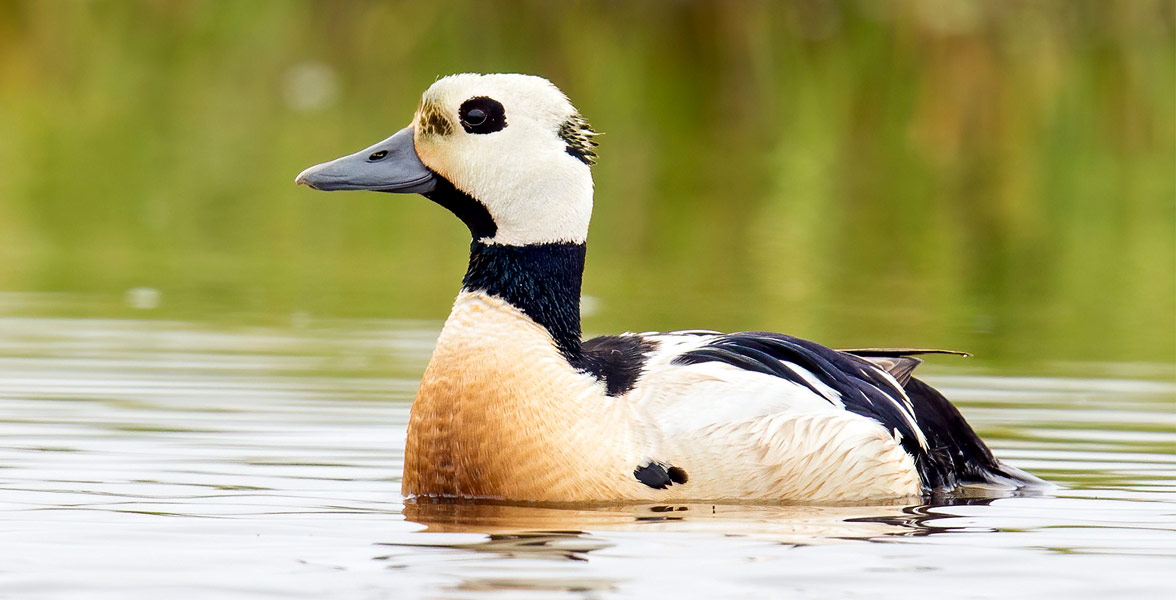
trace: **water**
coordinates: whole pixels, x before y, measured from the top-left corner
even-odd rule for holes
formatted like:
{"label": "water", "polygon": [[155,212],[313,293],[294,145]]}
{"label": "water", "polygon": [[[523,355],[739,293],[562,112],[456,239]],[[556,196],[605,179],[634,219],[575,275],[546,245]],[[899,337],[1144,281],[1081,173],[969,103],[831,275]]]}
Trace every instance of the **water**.
{"label": "water", "polygon": [[[1063,486],[1039,497],[983,499],[938,506],[755,506],[653,505],[561,509],[476,505],[405,505],[398,490],[409,403],[439,323],[304,319],[295,327],[218,327],[178,321],[0,316],[0,598],[180,598],[457,598],[780,597],[851,598],[919,594],[971,597],[1159,598],[1176,592],[1176,384],[1162,380],[1051,378],[940,371],[928,378],[955,400],[1000,456]],[[51,297],[22,297],[19,304],[49,304]]]}

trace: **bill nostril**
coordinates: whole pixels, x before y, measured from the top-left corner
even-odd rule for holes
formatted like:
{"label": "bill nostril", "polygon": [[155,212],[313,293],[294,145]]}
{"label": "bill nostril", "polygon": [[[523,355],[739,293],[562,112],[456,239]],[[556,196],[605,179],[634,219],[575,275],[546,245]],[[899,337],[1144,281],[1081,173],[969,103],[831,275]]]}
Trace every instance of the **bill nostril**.
{"label": "bill nostril", "polygon": [[388,153],[386,150],[380,150],[370,155],[368,161],[377,161],[382,159],[386,157]]}

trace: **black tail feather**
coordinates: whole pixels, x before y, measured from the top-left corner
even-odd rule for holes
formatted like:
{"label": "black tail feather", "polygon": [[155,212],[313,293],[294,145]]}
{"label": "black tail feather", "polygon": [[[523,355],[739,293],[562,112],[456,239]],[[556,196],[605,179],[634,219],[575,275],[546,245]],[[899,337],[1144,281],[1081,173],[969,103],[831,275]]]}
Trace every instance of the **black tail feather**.
{"label": "black tail feather", "polygon": [[903,386],[912,403],[917,421],[928,442],[929,452],[918,468],[925,484],[934,490],[950,490],[960,486],[978,484],[1001,484],[1019,487],[1040,483],[1039,479],[1016,468],[1007,466],[999,461],[966,421],[957,408],[935,389],[916,378],[912,378]]}

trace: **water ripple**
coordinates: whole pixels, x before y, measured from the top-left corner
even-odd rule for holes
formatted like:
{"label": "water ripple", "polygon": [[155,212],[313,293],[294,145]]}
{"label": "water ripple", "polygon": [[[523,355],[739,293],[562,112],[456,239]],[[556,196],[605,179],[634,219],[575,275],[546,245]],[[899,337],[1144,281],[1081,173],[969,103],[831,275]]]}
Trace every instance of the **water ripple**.
{"label": "water ripple", "polygon": [[1143,597],[1174,590],[1169,574],[1176,564],[1176,384],[1153,381],[1009,377],[941,374],[930,379],[956,401],[1001,457],[1062,485],[1047,496],[962,500],[944,506],[719,506],[694,504],[548,508],[469,504],[407,504],[398,494],[409,404],[436,329],[416,323],[339,321],[305,331],[251,329],[215,331],[179,322],[0,318],[0,595],[18,597],[381,597],[703,597],[790,595],[839,598],[867,588],[874,594],[908,593],[913,575],[924,593],[971,597],[1014,596]]}

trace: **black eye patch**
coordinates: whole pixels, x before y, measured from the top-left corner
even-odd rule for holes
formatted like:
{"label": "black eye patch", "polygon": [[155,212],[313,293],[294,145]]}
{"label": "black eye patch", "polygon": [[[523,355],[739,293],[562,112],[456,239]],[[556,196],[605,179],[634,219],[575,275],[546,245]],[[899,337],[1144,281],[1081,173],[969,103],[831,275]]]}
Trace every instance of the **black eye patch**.
{"label": "black eye patch", "polygon": [[467,100],[462,104],[459,110],[459,116],[462,127],[467,133],[478,134],[487,134],[502,130],[506,125],[505,109],[501,103],[489,97],[475,97]]}

